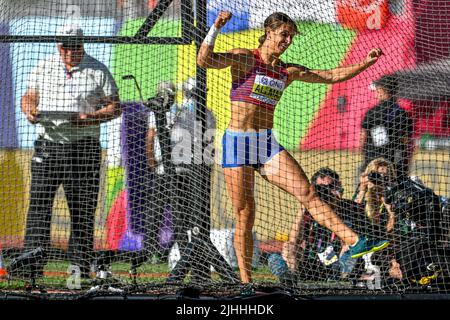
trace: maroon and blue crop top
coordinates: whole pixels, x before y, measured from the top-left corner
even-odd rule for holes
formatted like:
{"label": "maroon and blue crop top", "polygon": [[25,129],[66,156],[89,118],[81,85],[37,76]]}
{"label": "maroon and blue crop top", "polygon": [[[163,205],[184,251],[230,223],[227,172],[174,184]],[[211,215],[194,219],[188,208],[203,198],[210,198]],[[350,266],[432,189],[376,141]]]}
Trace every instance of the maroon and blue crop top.
{"label": "maroon and blue crop top", "polygon": [[235,101],[246,102],[272,110],[274,110],[282,95],[284,89],[285,89],[288,76],[286,66],[283,62],[275,71],[269,70],[263,62],[260,55],[259,49],[254,49],[253,53],[255,57],[255,63],[253,68],[249,71],[245,77],[232,82],[232,87],[230,93],[230,97],[231,101]]}

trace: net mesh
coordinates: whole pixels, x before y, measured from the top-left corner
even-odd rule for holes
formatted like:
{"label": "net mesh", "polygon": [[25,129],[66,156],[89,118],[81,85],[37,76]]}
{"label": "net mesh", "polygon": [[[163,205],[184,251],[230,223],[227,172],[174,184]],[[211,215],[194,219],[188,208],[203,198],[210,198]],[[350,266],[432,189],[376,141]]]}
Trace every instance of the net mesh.
{"label": "net mesh", "polygon": [[[450,46],[449,6],[447,1],[397,0],[244,1],[134,0],[106,1],[0,0],[0,84],[0,291],[40,296],[67,295],[86,297],[97,294],[146,293],[156,296],[175,293],[181,287],[196,285],[205,295],[240,295],[282,289],[300,295],[330,294],[426,292],[448,293],[449,177],[448,57]],[[233,17],[220,29],[213,52],[235,54],[207,55],[212,58],[200,68],[195,61],[204,38],[221,11],[230,11]],[[290,43],[290,23],[264,28],[264,20],[274,12],[286,12],[299,30]],[[383,53],[373,65],[360,72],[370,50],[380,47]],[[284,54],[273,65],[267,64],[278,51]],[[375,253],[368,249],[384,247],[383,239],[391,245]],[[266,33],[266,40],[257,52],[259,38]],[[359,238],[356,248],[348,246]]]}

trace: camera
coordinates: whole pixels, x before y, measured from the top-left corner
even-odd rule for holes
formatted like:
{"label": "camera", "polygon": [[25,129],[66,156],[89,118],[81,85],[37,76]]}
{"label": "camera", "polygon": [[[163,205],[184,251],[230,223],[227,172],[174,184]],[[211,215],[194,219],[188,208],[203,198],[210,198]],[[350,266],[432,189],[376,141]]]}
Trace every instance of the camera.
{"label": "camera", "polygon": [[318,184],[320,185],[315,185],[315,189],[317,193],[317,194],[322,201],[329,203],[333,201],[336,197],[332,192],[333,190],[333,186],[331,185],[324,185]]}
{"label": "camera", "polygon": [[168,94],[166,95],[162,93],[158,93],[157,95],[153,97],[148,99],[148,100],[145,104],[147,108],[148,108],[152,111],[157,113],[159,112],[163,113],[168,112],[175,101],[175,96]]}
{"label": "camera", "polygon": [[368,177],[369,181],[376,185],[380,185],[382,186],[387,185],[387,184],[389,181],[389,177],[380,173],[375,171],[371,171],[368,175]]}
{"label": "camera", "polygon": [[429,240],[434,241],[443,236],[443,232],[441,222],[443,220],[441,206],[438,196],[431,189],[412,181],[410,178],[406,177],[395,182],[396,185],[388,186],[384,193],[385,202],[392,205],[396,215],[396,223],[401,223],[406,220],[410,220],[419,226]]}
{"label": "camera", "polygon": [[146,106],[155,112],[168,112],[175,101],[176,91],[175,85],[172,83],[167,81],[163,81],[158,84],[156,96],[148,99]]}

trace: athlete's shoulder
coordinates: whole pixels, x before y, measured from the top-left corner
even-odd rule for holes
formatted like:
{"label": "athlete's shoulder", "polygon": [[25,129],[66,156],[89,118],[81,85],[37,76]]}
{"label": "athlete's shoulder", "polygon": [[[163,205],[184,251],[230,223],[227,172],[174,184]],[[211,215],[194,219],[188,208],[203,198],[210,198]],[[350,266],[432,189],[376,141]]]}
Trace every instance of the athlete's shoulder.
{"label": "athlete's shoulder", "polygon": [[230,50],[227,52],[233,56],[230,57],[234,60],[233,67],[236,69],[246,72],[246,70],[247,70],[253,66],[256,60],[255,56],[252,50],[244,48],[235,48]]}
{"label": "athlete's shoulder", "polygon": [[254,55],[253,50],[252,50],[245,48],[235,48],[228,51],[230,53],[236,54],[249,55],[253,56]]}
{"label": "athlete's shoulder", "polygon": [[298,71],[302,72],[306,72],[310,70],[308,67],[298,64],[291,63],[287,63],[283,62],[284,65],[286,69]]}

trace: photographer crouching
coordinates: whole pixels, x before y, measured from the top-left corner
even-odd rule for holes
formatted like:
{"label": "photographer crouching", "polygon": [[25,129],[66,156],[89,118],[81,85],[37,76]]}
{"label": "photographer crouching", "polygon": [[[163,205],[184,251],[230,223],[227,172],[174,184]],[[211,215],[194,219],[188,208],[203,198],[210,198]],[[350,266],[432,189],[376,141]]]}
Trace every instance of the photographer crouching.
{"label": "photographer crouching", "polygon": [[433,284],[440,286],[444,284],[443,279],[447,268],[444,257],[443,242],[444,233],[441,224],[443,220],[440,199],[433,191],[422,184],[419,180],[405,176],[398,179],[396,184],[386,188],[385,195],[385,201],[392,206],[395,212],[396,216],[394,227],[395,240],[393,250],[400,264],[403,274],[405,282],[422,286]]}
{"label": "photographer crouching", "polygon": [[378,158],[369,163],[360,180],[359,191],[355,201],[364,204],[368,227],[379,236],[386,234],[390,238],[392,246],[387,254],[364,257],[366,265],[380,264],[381,274],[385,276],[386,283],[393,281],[399,281],[404,284],[428,285],[432,283],[438,284],[442,282],[442,275],[444,267],[441,250],[443,233],[441,227],[442,213],[439,197],[430,189],[426,187],[415,179],[405,176],[397,178],[390,162],[382,158]]}

